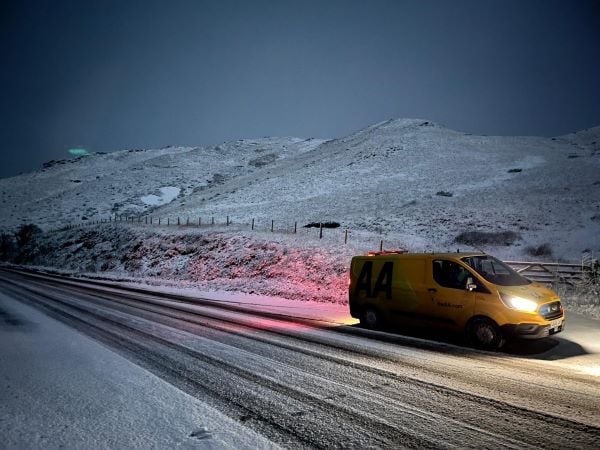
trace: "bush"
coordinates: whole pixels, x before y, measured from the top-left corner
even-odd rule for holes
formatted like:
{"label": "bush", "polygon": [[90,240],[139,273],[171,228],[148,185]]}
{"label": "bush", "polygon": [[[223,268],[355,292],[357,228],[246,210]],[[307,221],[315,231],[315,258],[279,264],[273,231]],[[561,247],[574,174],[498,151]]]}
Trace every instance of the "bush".
{"label": "bush", "polygon": [[31,262],[39,252],[38,237],[42,234],[42,230],[34,224],[25,224],[20,227],[15,234],[15,238],[17,246],[17,253],[14,261],[19,264],[24,263]]}
{"label": "bush", "polygon": [[16,254],[17,250],[15,238],[11,235],[3,232],[0,236],[0,260],[5,261],[12,261]]}
{"label": "bush", "polygon": [[36,236],[42,233],[42,231],[39,227],[34,224],[25,224],[20,227],[15,234],[17,245],[21,248],[29,244],[34,240]]}
{"label": "bush", "polygon": [[540,256],[551,256],[553,252],[552,251],[550,244],[546,243],[543,244],[538,246],[528,246],[525,250],[528,255],[537,257]]}
{"label": "bush", "polygon": [[337,222],[327,221],[329,222],[312,222],[303,226],[305,228],[320,228],[322,225],[322,228],[339,228],[340,224]]}
{"label": "bush", "polygon": [[448,197],[452,197],[453,195],[453,193],[452,192],[444,191],[440,191],[436,192],[436,195],[441,196]]}
{"label": "bush", "polygon": [[487,245],[496,246],[502,245],[507,246],[512,245],[513,243],[521,238],[519,234],[512,231],[494,232],[466,231],[468,232],[463,232],[456,236],[455,241],[456,243],[473,246],[483,246]]}
{"label": "bush", "polygon": [[522,169],[520,168],[512,168],[514,169],[510,169],[509,168],[508,173],[517,173],[522,172]]}
{"label": "bush", "polygon": [[569,306],[574,305],[584,308],[584,313],[590,313],[600,319],[600,313],[597,308],[600,307],[600,263],[596,261],[592,265],[584,269],[582,275],[582,280],[573,286],[563,290],[561,297]]}

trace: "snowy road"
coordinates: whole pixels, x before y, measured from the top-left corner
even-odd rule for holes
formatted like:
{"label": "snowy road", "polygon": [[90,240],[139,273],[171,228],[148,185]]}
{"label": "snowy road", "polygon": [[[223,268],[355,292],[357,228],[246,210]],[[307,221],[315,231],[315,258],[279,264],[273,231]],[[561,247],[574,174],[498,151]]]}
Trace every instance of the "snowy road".
{"label": "snowy road", "polygon": [[338,447],[427,448],[597,448],[600,441],[600,377],[549,361],[540,361],[514,355],[485,353],[450,344],[375,332],[309,319],[296,320],[237,306],[229,306],[199,299],[192,301],[165,294],[151,294],[82,281],[70,281],[1,271],[0,282],[4,302],[27,303],[99,341],[126,358],[235,421],[237,425],[273,443],[289,448]]}

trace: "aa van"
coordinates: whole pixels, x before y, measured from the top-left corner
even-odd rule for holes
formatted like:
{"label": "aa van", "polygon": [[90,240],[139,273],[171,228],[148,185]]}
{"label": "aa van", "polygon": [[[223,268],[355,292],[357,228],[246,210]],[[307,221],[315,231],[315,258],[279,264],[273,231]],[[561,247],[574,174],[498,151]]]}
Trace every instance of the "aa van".
{"label": "aa van", "polygon": [[549,288],[525,278],[506,264],[490,255],[482,253],[431,253],[375,252],[367,255],[352,257],[350,272],[349,303],[351,316],[358,319],[364,327],[375,329],[385,324],[390,325],[407,322],[428,327],[442,327],[464,332],[472,343],[480,348],[497,349],[510,337],[538,339],[560,332],[564,329],[565,315],[559,296]]}

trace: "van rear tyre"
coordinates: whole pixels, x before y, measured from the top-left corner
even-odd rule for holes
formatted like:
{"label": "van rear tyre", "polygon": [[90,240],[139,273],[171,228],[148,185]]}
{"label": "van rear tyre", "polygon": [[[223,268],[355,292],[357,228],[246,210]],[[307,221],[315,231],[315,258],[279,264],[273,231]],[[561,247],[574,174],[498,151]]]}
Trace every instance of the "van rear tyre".
{"label": "van rear tyre", "polygon": [[479,349],[492,350],[496,350],[502,347],[505,343],[505,339],[499,327],[494,321],[486,318],[477,318],[470,323],[467,330],[468,338],[472,345]]}
{"label": "van rear tyre", "polygon": [[376,329],[380,327],[381,323],[381,319],[379,314],[377,310],[373,308],[369,307],[364,310],[364,311],[360,320],[361,325],[366,328],[371,329]]}

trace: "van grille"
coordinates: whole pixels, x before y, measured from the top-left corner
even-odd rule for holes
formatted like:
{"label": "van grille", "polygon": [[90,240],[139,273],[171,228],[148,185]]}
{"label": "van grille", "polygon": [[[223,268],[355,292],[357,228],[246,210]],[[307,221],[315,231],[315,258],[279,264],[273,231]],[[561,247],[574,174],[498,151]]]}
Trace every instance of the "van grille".
{"label": "van grille", "polygon": [[559,300],[551,303],[545,304],[541,306],[539,312],[542,317],[547,320],[550,320],[558,318],[562,316],[562,306]]}

